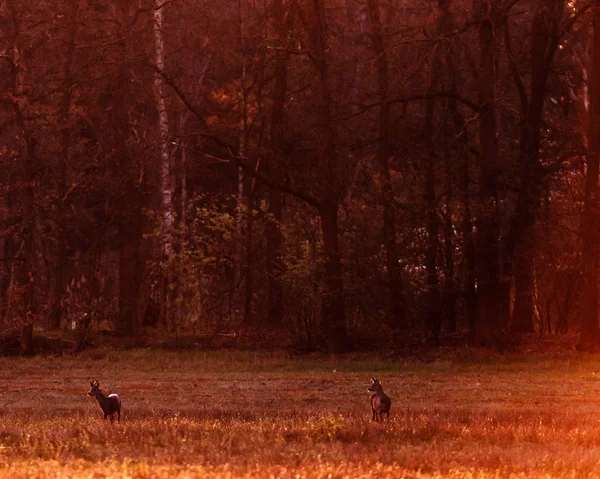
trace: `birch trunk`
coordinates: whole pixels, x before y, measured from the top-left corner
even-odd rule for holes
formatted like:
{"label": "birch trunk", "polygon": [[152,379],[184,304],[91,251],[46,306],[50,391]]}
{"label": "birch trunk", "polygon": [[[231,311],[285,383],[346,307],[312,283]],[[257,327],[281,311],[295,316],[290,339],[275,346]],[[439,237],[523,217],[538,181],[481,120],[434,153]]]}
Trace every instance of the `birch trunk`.
{"label": "birch trunk", "polygon": [[[170,262],[172,253],[172,242],[171,238],[172,220],[172,184],[170,164],[169,133],[169,127],[164,80],[157,74],[155,81],[155,91],[159,120],[160,142],[160,158],[162,209],[163,217],[164,253],[166,258],[167,266]],[[154,26],[155,58],[156,66],[159,71],[164,71],[165,61],[165,49],[163,33],[163,25],[164,21],[163,10],[163,0],[155,0],[154,19]]]}
{"label": "birch trunk", "polygon": [[[164,323],[169,331],[174,329],[174,313],[172,309],[173,298],[172,287],[172,275],[170,269],[173,254],[172,233],[172,179],[171,175],[169,139],[170,138],[165,86],[162,78],[157,74],[154,86],[157,106],[160,137],[160,158],[161,192],[163,248],[163,269],[164,273],[163,286],[163,297],[165,301],[163,312]],[[155,62],[158,70],[163,73],[165,66],[165,46],[163,33],[164,15],[164,0],[155,0],[153,32],[154,32],[155,54]]]}

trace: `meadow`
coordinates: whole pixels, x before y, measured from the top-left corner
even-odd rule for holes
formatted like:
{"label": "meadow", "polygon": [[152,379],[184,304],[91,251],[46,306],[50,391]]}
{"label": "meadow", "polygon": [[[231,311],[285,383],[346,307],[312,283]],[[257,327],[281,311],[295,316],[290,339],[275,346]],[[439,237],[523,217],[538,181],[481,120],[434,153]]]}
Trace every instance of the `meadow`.
{"label": "meadow", "polygon": [[[135,350],[127,351],[89,351],[75,357],[0,358],[0,477],[90,477],[145,477],[372,478],[600,477],[600,359],[572,352],[561,355],[458,357],[425,363],[364,356],[332,357],[327,356],[291,357],[283,352],[176,352]],[[91,379],[98,379],[104,393],[118,392],[123,402],[122,423],[104,421],[95,399],[86,396]],[[372,375],[379,377],[393,401],[390,422],[372,422],[367,389]]]}

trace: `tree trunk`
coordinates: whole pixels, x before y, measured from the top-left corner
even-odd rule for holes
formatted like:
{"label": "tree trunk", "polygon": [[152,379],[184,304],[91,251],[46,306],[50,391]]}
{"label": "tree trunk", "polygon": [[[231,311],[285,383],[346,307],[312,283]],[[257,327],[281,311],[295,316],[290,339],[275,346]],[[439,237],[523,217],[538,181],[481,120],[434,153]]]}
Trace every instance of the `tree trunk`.
{"label": "tree trunk", "polygon": [[476,283],[476,250],[471,209],[470,186],[470,173],[468,152],[465,150],[461,164],[461,201],[462,205],[461,224],[464,254],[465,259],[464,264],[464,279],[463,286],[465,301],[467,324],[469,335],[469,344],[476,344],[477,340],[477,294],[475,285]]}
{"label": "tree trunk", "polygon": [[33,355],[33,327],[37,314],[34,298],[36,272],[34,266],[34,254],[33,245],[35,222],[35,208],[34,175],[34,161],[36,144],[34,139],[24,130],[23,135],[25,139],[26,147],[23,160],[23,182],[22,197],[23,219],[23,243],[22,254],[24,259],[18,277],[18,284],[22,291],[22,318],[23,324],[20,345],[22,355]]}
{"label": "tree trunk", "polygon": [[[253,324],[253,313],[252,309],[254,292],[253,249],[254,208],[255,182],[254,178],[248,192],[246,218],[246,233],[245,254],[246,258],[244,274],[245,289],[244,306],[244,324],[248,326]],[[256,170],[260,166],[257,163]]]}
{"label": "tree trunk", "polygon": [[598,183],[600,152],[600,2],[596,1],[594,6],[593,15],[593,32],[591,62],[589,87],[590,91],[590,97],[588,121],[588,148],[585,187],[585,198],[582,222],[583,234],[583,281],[581,314],[582,318],[580,338],[580,348],[588,350],[596,350],[600,344],[600,328],[598,320],[599,237],[598,230],[599,219],[598,212]]}
{"label": "tree trunk", "polygon": [[[281,227],[283,204],[281,191],[275,188],[269,188],[268,192],[269,204],[269,219],[266,226],[267,256],[267,323],[271,326],[281,325],[283,318],[283,287],[280,279],[281,265],[281,251],[283,242]],[[271,177],[280,184],[284,181],[284,173],[281,163],[283,159],[282,140],[285,118],[284,110],[287,90],[287,79],[288,71],[287,67],[289,52],[284,48],[277,48],[275,55],[275,74],[271,115],[270,136],[270,156],[266,167]],[[288,32],[291,24],[292,12],[288,12],[288,23],[284,19],[283,0],[274,0],[273,7],[273,15],[274,29],[278,45],[286,45]]]}
{"label": "tree trunk", "polygon": [[[435,155],[430,138],[428,142],[430,148],[426,148],[427,156],[425,160],[425,180],[424,199],[427,236],[427,244],[425,249],[426,293],[427,301],[425,306],[426,310],[426,325],[433,338],[437,341],[441,330],[441,303],[439,279],[438,275],[439,225],[435,192],[436,187],[435,166]],[[432,132],[433,106],[433,100],[427,106],[425,131]]]}
{"label": "tree trunk", "polygon": [[121,233],[122,244],[119,251],[119,313],[118,330],[125,335],[138,335],[140,323],[141,318],[138,317],[139,286],[141,277],[140,272],[140,247],[137,232],[127,231],[122,230]]}
{"label": "tree trunk", "polygon": [[395,330],[401,330],[407,328],[405,304],[403,293],[402,270],[400,265],[399,248],[396,239],[396,218],[394,206],[394,198],[389,163],[389,158],[391,154],[390,110],[389,97],[389,68],[387,54],[384,41],[380,13],[379,0],[368,0],[367,5],[369,13],[371,36],[376,60],[378,97],[381,104],[379,112],[378,137],[376,157],[381,173],[381,186],[383,214],[383,223],[381,232],[383,245],[385,249],[385,259],[387,271],[387,289],[390,311],[389,325]]}
{"label": "tree trunk", "polygon": [[450,152],[446,150],[446,208],[443,226],[444,238],[444,277],[443,308],[446,325],[448,332],[455,332],[457,328],[456,293],[454,253],[454,229],[452,221],[453,207],[453,196],[452,175],[450,157]]}
{"label": "tree trunk", "polygon": [[[476,249],[473,226],[470,189],[471,187],[469,149],[469,139],[467,135],[466,122],[458,107],[456,98],[450,97],[447,102],[452,124],[451,136],[456,139],[456,149],[459,157],[458,178],[459,201],[461,206],[460,227],[464,260],[463,279],[462,288],[464,297],[465,311],[469,333],[469,342],[474,345],[476,341],[477,307],[477,297],[475,284],[476,272]],[[451,91],[459,95],[457,85],[462,83],[459,73],[456,68],[456,50],[450,45],[446,51],[446,64],[450,70]],[[445,32],[449,32],[454,28],[451,19],[449,9],[449,2],[445,2],[443,15],[446,17]]]}
{"label": "tree trunk", "polygon": [[[445,207],[443,223],[444,247],[444,280],[442,300],[442,308],[446,327],[449,332],[454,332],[458,329],[456,304],[457,296],[457,291],[455,273],[455,249],[453,215],[454,211],[454,180],[455,172],[453,165],[456,153],[460,162],[467,153],[465,146],[464,122],[460,122],[455,98],[447,98],[443,119],[444,124],[443,133],[445,138],[444,143],[445,189]],[[455,50],[449,41],[444,45],[443,54],[440,59],[441,70],[445,75],[449,75],[450,88],[456,91]],[[450,35],[454,28],[452,14],[450,10],[451,0],[438,0],[438,31],[442,36]],[[450,139],[459,139],[456,143]]]}
{"label": "tree trunk", "polygon": [[343,352],[351,349],[346,325],[344,292],[341,260],[339,246],[339,233],[338,216],[340,185],[338,174],[338,158],[336,148],[336,134],[334,126],[333,109],[333,102],[329,85],[329,67],[327,59],[326,31],[327,29],[325,11],[323,0],[314,0],[315,18],[315,26],[313,34],[313,42],[315,53],[313,60],[317,70],[318,78],[318,85],[321,103],[320,107],[322,160],[323,169],[322,176],[325,191],[321,199],[320,211],[325,259],[325,284],[322,325],[326,341],[331,352]]}
{"label": "tree trunk", "polygon": [[51,330],[60,328],[62,313],[62,299],[65,287],[64,270],[66,259],[66,232],[65,217],[66,167],[69,162],[71,139],[70,113],[73,83],[72,68],[77,30],[77,13],[79,5],[79,1],[74,1],[69,15],[67,40],[65,44],[65,58],[63,88],[63,95],[61,105],[61,112],[63,125],[61,139],[61,153],[58,157],[55,173],[56,194],[55,209],[56,238],[57,242],[54,269],[54,288],[51,306],[47,324],[47,328]]}
{"label": "tree trunk", "polygon": [[341,260],[339,251],[338,206],[337,198],[328,198],[323,204],[320,213],[325,259],[324,269],[325,273],[325,280],[323,298],[322,329],[329,348],[333,352],[344,352],[350,349],[350,344],[347,331],[345,316],[345,307]]}
{"label": "tree trunk", "polygon": [[511,332],[516,333],[531,333],[535,332],[534,323],[533,280],[532,261],[529,251],[523,248],[517,256],[515,263],[515,295],[511,326]]}
{"label": "tree trunk", "polygon": [[470,335],[480,345],[495,345],[501,343],[508,332],[508,318],[505,314],[509,288],[501,281],[499,235],[499,203],[497,179],[499,170],[498,161],[497,127],[495,106],[496,62],[496,41],[495,34],[498,5],[488,0],[474,0],[473,9],[476,19],[480,22],[479,31],[479,45],[480,49],[478,81],[479,119],[480,164],[481,174],[479,189],[479,202],[477,216],[477,311],[475,329]]}
{"label": "tree trunk", "polygon": [[[253,180],[247,195],[247,208],[245,212],[246,226],[246,239],[245,246],[239,249],[245,252],[245,261],[240,261],[240,269],[245,262],[245,268],[243,269],[244,287],[244,314],[243,318],[246,325],[250,325],[252,320],[253,278],[254,273],[253,268],[252,247],[253,235],[253,206],[254,182]],[[241,106],[240,111],[241,115],[240,120],[239,143],[239,156],[242,158],[246,157],[248,145],[248,115],[246,83],[247,79],[247,65],[245,35],[244,16],[242,8],[242,0],[238,0],[239,26],[239,32],[242,57],[241,88],[240,94]],[[240,212],[243,215],[244,178],[242,169],[239,169],[238,184],[238,198],[241,202],[242,208]]]}
{"label": "tree trunk", "polygon": [[[163,322],[167,325],[167,329],[171,330],[175,328],[173,305],[174,301],[174,289],[172,283],[172,273],[170,269],[173,255],[172,230],[173,207],[172,206],[173,186],[171,170],[169,149],[170,139],[168,115],[166,100],[166,94],[163,78],[157,74],[154,82],[154,86],[158,115],[158,124],[160,135],[160,156],[161,192],[163,256],[162,265],[165,277],[163,283],[164,290],[163,295],[165,301]],[[153,31],[154,35],[156,69],[163,73],[165,66],[165,46],[163,32],[164,15],[163,17],[164,0],[155,0]]]}
{"label": "tree trunk", "polygon": [[[24,80],[25,71],[22,67],[23,61],[17,42],[16,35],[13,39],[12,52],[12,81],[14,92],[13,106],[20,136],[23,140],[19,148],[20,164],[20,177],[21,181],[19,192],[22,219],[20,239],[22,243],[19,256],[21,260],[15,265],[14,282],[18,296],[19,306],[16,312],[17,318],[21,324],[20,349],[22,355],[33,355],[33,326],[37,316],[36,305],[34,301],[36,275],[34,256],[35,200],[34,182],[35,178],[35,169],[36,141],[26,123],[24,112],[25,103]],[[14,24],[14,30],[17,34],[21,31],[17,21],[16,9],[13,1],[8,4]]]}
{"label": "tree trunk", "polygon": [[[267,298],[268,302],[267,307],[267,324],[271,326],[277,326],[282,324],[284,311],[284,291],[280,276],[282,271],[281,250],[282,252],[283,239],[281,231],[281,226],[283,207],[282,192],[274,188],[270,188],[268,193],[269,203],[269,219],[266,226],[267,256]],[[269,169],[273,172],[274,178],[281,182],[281,174],[274,170],[272,161]],[[275,169],[280,170],[276,165]]]}
{"label": "tree trunk", "polygon": [[[123,206],[119,212],[119,310],[117,328],[122,333],[135,336],[139,333],[141,324],[139,296],[143,270],[141,249],[143,232],[142,219],[143,193],[142,194],[143,181],[139,180],[141,176],[134,165],[128,146],[128,139],[131,128],[129,117],[129,90],[131,82],[130,64],[127,55],[127,38],[118,47],[124,57],[118,75],[112,87],[113,93],[113,125],[115,155],[119,169],[125,175],[123,181],[126,190],[122,192]],[[121,20],[122,30],[126,32],[131,14],[131,5],[123,1],[119,6],[121,10]]]}
{"label": "tree trunk", "polygon": [[[172,180],[170,163],[169,144],[170,137],[169,130],[168,112],[166,102],[166,95],[163,79],[157,74],[154,85],[157,105],[160,136],[160,151],[161,191],[163,222],[163,228],[164,252],[167,262],[170,262],[172,251],[171,235],[172,223]],[[163,11],[162,0],[155,0],[154,17],[154,34],[156,66],[160,72],[164,72],[165,62],[165,50],[163,34]]]}
{"label": "tree trunk", "polygon": [[526,243],[530,241],[543,192],[546,173],[540,164],[540,151],[541,141],[540,128],[542,123],[544,102],[547,92],[547,84],[553,60],[561,34],[561,22],[564,6],[563,0],[542,0],[536,10],[532,24],[531,55],[531,92],[529,101],[522,100],[524,121],[520,137],[518,163],[518,195],[515,212],[511,220],[506,249],[506,259],[515,264],[514,271],[518,276],[517,294],[514,313],[518,316],[514,318],[515,327],[526,330],[533,329],[533,281],[531,260],[524,258]]}

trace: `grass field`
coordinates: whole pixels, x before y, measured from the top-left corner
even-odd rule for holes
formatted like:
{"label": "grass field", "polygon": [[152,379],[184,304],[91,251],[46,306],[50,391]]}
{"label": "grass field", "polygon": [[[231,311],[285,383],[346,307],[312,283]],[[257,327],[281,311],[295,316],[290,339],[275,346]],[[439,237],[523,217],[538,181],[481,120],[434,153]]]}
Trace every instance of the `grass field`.
{"label": "grass field", "polygon": [[[287,477],[418,477],[463,478],[498,477],[600,477],[600,360],[572,353],[558,358],[493,357],[447,360],[421,364],[355,357],[335,360],[327,357],[288,358],[285,353],[223,352],[163,352],[141,350],[109,353],[90,352],[74,358],[0,358],[0,477]],[[104,421],[96,401],[86,396],[90,379],[98,379],[104,393],[118,392],[124,404],[121,424]],[[367,390],[371,375],[378,375],[393,401],[390,422],[372,423]]]}

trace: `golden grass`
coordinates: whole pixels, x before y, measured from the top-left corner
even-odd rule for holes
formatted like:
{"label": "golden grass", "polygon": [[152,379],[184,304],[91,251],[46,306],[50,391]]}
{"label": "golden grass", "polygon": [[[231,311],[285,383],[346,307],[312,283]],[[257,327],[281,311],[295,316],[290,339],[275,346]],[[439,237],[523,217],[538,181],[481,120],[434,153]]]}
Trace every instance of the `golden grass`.
{"label": "golden grass", "polygon": [[[600,477],[600,361],[574,353],[560,358],[493,358],[484,362],[464,359],[423,364],[408,364],[365,357],[292,359],[281,353],[228,352],[210,353],[137,351],[121,352],[92,352],[73,358],[0,359],[0,476],[14,478],[37,477],[258,477],[378,478],[383,477],[463,478],[508,477]],[[124,404],[121,424],[104,421],[95,400],[85,396],[91,379],[99,379],[104,393],[118,392]],[[378,375],[393,401],[390,422],[372,423],[366,390],[371,375]]]}

